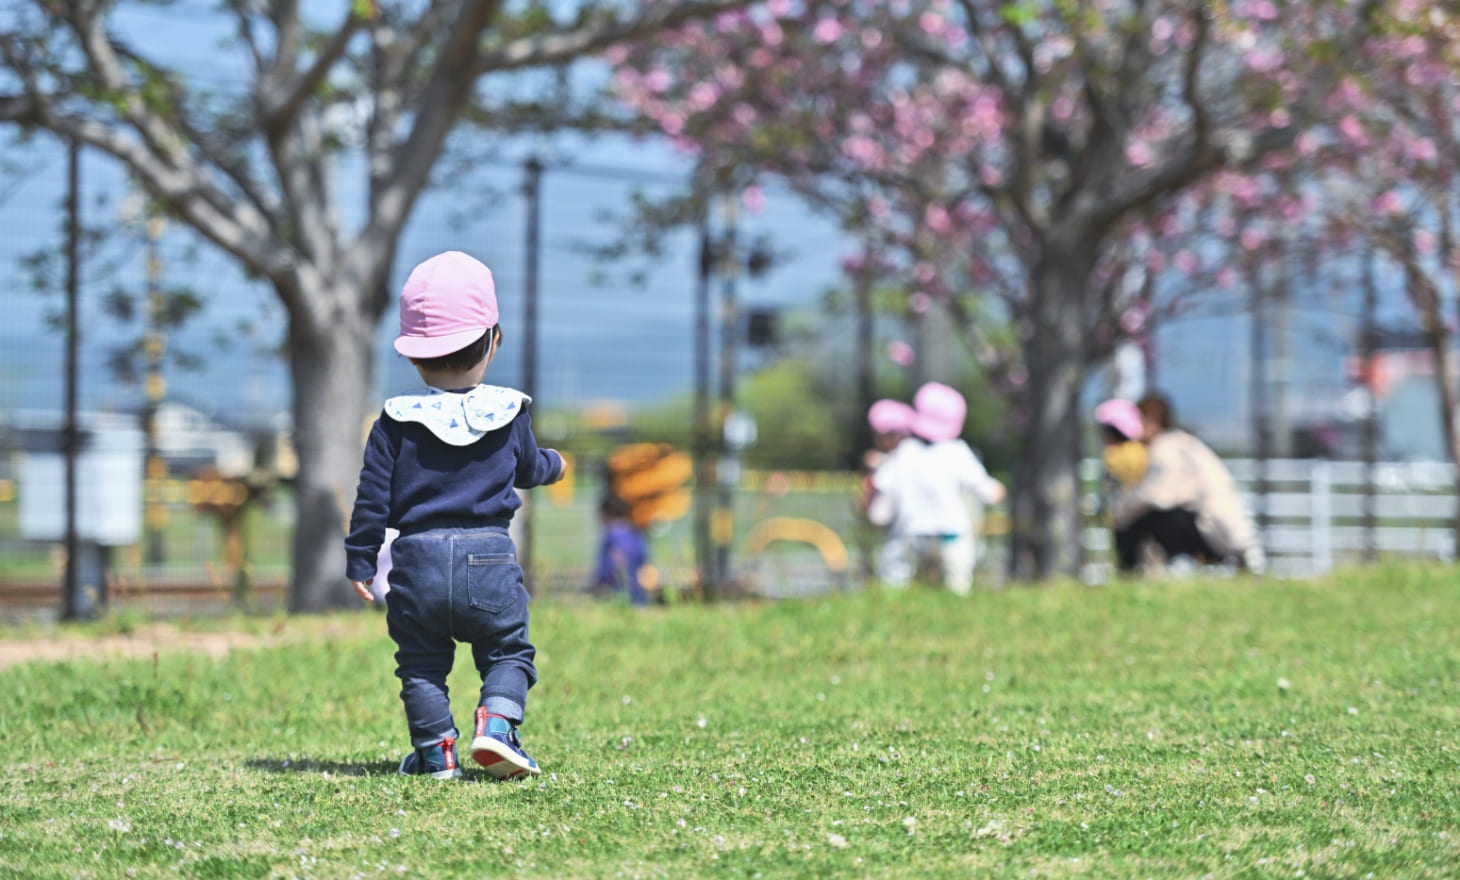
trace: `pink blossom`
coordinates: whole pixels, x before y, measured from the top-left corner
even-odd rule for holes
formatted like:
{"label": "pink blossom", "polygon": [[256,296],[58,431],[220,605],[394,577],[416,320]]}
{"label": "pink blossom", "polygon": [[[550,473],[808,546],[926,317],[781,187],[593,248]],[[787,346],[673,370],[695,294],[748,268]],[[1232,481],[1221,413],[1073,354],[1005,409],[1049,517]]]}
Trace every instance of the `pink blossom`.
{"label": "pink blossom", "polygon": [[886,355],[891,362],[899,366],[906,367],[911,365],[915,359],[915,350],[907,342],[900,340],[895,340],[888,343],[886,350]]}
{"label": "pink blossom", "polygon": [[1176,254],[1173,259],[1174,266],[1179,270],[1188,275],[1195,275],[1198,271],[1200,267],[1200,262],[1195,253],[1187,249],[1183,249]]}
{"label": "pink blossom", "polygon": [[936,270],[933,265],[925,261],[920,261],[915,266],[912,273],[915,280],[922,285],[927,285],[932,283],[936,277]]}
{"label": "pink blossom", "polygon": [[742,193],[742,204],[750,214],[759,214],[764,210],[766,203],[766,196],[764,190],[758,186],[752,185],[746,187]]}
{"label": "pink blossom", "polygon": [[1125,155],[1128,163],[1137,168],[1144,167],[1151,163],[1153,156],[1150,146],[1144,142],[1137,140],[1127,145]]}
{"label": "pink blossom", "polygon": [[909,298],[909,306],[913,313],[920,315],[924,314],[931,308],[932,302],[931,296],[925,292],[919,291],[912,294]]}
{"label": "pink blossom", "polygon": [[1419,253],[1426,255],[1433,254],[1436,250],[1436,237],[1434,233],[1427,229],[1419,229],[1414,232],[1413,237],[1413,242],[1414,246]]}
{"label": "pink blossom", "polygon": [[1023,364],[1016,364],[1009,368],[1008,377],[1008,381],[1011,387],[1015,389],[1022,389],[1028,381],[1029,375],[1027,367]]}
{"label": "pink blossom", "polygon": [[948,210],[942,205],[933,204],[926,208],[924,218],[926,224],[931,231],[941,234],[946,234],[951,228],[951,220]]}
{"label": "pink blossom", "polygon": [[925,34],[935,37],[942,35],[948,27],[948,23],[942,16],[930,11],[931,12],[924,12],[919,18],[918,24],[920,28]]}
{"label": "pink blossom", "polygon": [[705,110],[715,105],[723,91],[713,82],[702,81],[697,83],[690,89],[687,102],[690,110],[696,112]]}
{"label": "pink blossom", "polygon": [[1410,141],[1407,145],[1407,153],[1412,160],[1419,162],[1431,162],[1437,158],[1438,152],[1434,142],[1428,137],[1419,137]]}
{"label": "pink blossom", "polygon": [[649,91],[654,94],[661,94],[668,90],[672,83],[672,78],[668,71],[656,67],[644,77],[644,84]]}
{"label": "pink blossom", "polygon": [[1258,20],[1267,21],[1272,21],[1277,19],[1279,14],[1276,6],[1269,0],[1256,0],[1256,2],[1252,3],[1250,9],[1252,16]]}
{"label": "pink blossom", "polygon": [[812,32],[813,41],[823,45],[835,42],[842,36],[844,29],[840,22],[832,18],[824,18],[819,20]]}
{"label": "pink blossom", "polygon": [[1256,251],[1265,243],[1266,237],[1262,230],[1255,226],[1249,225],[1242,230],[1239,237],[1240,243],[1243,248],[1248,251]]}
{"label": "pink blossom", "polygon": [[1236,271],[1230,267],[1224,267],[1216,273],[1215,281],[1218,286],[1223,289],[1230,289],[1236,286],[1238,277]]}
{"label": "pink blossom", "polygon": [[868,50],[875,50],[881,45],[883,38],[881,31],[875,28],[868,27],[863,29],[860,36],[860,41],[863,47]]}
{"label": "pink blossom", "polygon": [[779,46],[783,42],[784,32],[777,21],[771,21],[760,29],[760,35],[762,43],[766,46],[773,48]]}
{"label": "pink blossom", "polygon": [[1119,322],[1122,329],[1128,334],[1136,334],[1146,327],[1147,309],[1143,303],[1136,303],[1124,311],[1120,317]]}
{"label": "pink blossom", "polygon": [[1391,189],[1380,195],[1375,201],[1372,209],[1375,214],[1386,217],[1399,215],[1403,210],[1402,199],[1396,191]]}

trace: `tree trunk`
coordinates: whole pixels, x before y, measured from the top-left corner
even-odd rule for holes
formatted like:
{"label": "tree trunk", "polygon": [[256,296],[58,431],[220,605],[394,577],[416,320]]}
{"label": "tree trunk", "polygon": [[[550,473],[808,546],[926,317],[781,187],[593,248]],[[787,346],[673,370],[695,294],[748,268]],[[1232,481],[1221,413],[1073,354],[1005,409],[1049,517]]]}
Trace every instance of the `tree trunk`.
{"label": "tree trunk", "polygon": [[1080,560],[1080,537],[1078,467],[1080,436],[1079,394],[1087,373],[1083,322],[1087,262],[1058,255],[1046,258],[1034,268],[1027,326],[1022,335],[1022,349],[1028,377],[1021,405],[1023,421],[1020,456],[1016,462],[1011,497],[1011,528],[1010,577],[1021,580],[1042,580],[1056,574],[1075,574]]}
{"label": "tree trunk", "polygon": [[320,291],[321,297],[343,305],[332,325],[313,330],[299,315],[291,319],[289,349],[294,393],[293,418],[298,470],[294,485],[296,515],[290,611],[298,613],[357,606],[360,602],[346,578],[343,539],[356,492],[368,415],[366,404],[373,382],[375,320],[353,294]]}

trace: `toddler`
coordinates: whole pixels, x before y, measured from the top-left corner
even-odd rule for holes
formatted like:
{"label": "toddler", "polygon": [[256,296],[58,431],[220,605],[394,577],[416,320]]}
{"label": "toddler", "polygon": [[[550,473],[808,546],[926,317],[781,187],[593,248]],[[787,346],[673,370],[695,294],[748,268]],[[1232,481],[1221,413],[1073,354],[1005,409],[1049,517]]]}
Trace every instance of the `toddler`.
{"label": "toddler", "polygon": [[426,386],[422,391],[389,398],[368,437],[346,546],[348,577],[363,600],[374,601],[370,588],[387,527],[400,530],[392,545],[386,620],[396,651],[397,671],[413,750],[401,761],[399,773],[445,779],[462,777],[446,682],[459,641],[469,643],[482,683],[470,748],[473,759],[497,779],[540,775],[539,766],[522,748],[517,729],[523,720],[527,690],[536,682],[535,650],[528,637],[528,598],[507,525],[522,502],[514,490],[552,483],[564,476],[564,460],[556,451],[537,447],[527,411],[529,396],[510,388],[481,384],[502,340],[492,274],[486,266],[462,252],[447,251],[415,267],[402,290],[397,351],[413,362]]}

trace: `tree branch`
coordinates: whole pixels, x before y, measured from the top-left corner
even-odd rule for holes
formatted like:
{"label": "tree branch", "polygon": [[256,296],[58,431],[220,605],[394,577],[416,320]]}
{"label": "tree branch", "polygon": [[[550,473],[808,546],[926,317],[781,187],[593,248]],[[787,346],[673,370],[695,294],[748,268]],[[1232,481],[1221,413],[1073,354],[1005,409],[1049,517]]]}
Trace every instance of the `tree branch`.
{"label": "tree branch", "polygon": [[274,88],[260,96],[262,100],[261,114],[264,125],[272,127],[293,118],[303,103],[324,81],[332,68],[344,54],[351,40],[359,30],[362,20],[351,10],[306,71],[292,75],[287,82],[277,83]]}
{"label": "tree branch", "polygon": [[692,20],[739,9],[752,5],[759,0],[686,0],[677,4],[661,3],[649,4],[644,11],[626,21],[602,20],[553,33],[517,39],[481,55],[476,67],[477,74],[550,65],[574,59],[588,53]]}

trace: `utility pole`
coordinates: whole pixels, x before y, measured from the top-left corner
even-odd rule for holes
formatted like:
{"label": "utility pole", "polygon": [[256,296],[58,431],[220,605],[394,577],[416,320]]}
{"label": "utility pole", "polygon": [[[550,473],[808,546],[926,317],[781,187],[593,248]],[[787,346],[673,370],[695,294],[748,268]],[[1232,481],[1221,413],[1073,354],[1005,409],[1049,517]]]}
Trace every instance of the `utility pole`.
{"label": "utility pole", "polygon": [[1374,276],[1375,253],[1371,248],[1361,256],[1362,313],[1359,346],[1361,354],[1361,375],[1366,395],[1366,406],[1363,419],[1361,441],[1361,455],[1363,463],[1362,528],[1362,560],[1369,565],[1377,560],[1377,493],[1376,478],[1378,451],[1378,407],[1375,377],[1377,350],[1377,288]]}
{"label": "utility pole", "polygon": [[68,146],[66,209],[66,325],[63,447],[65,491],[64,509],[65,523],[64,541],[66,557],[63,618],[69,620],[89,618],[94,610],[85,589],[81,545],[78,528],[78,459],[81,447],[78,420],[79,346],[79,280],[80,200],[79,145],[73,138]]}
{"label": "utility pole", "polygon": [[[524,162],[526,211],[524,286],[523,390],[530,397],[535,398],[537,391],[538,340],[538,315],[539,299],[541,184],[543,165],[535,155]],[[521,512],[521,541],[517,550],[527,589],[532,592],[535,585],[533,562],[533,534],[534,504],[529,501]]]}
{"label": "utility pole", "polygon": [[717,505],[712,521],[712,536],[716,546],[715,585],[723,588],[729,579],[730,547],[734,531],[734,494],[739,482],[739,460],[733,456],[726,437],[725,424],[734,411],[738,311],[736,286],[739,260],[737,238],[738,205],[733,194],[728,192],[720,197],[723,228],[717,250],[721,278],[720,295],[720,311],[719,416],[715,421],[719,428],[717,442],[719,452]]}
{"label": "utility pole", "polygon": [[702,207],[699,220],[699,250],[694,305],[693,355],[694,391],[693,460],[694,464],[693,537],[697,576],[702,590],[713,583],[711,519],[712,515],[711,494],[714,488],[715,472],[711,455],[713,449],[710,404],[710,298],[711,278],[715,263],[715,246],[711,236],[707,207]]}
{"label": "utility pole", "polygon": [[145,560],[150,565],[158,565],[165,561],[164,531],[168,517],[163,494],[167,470],[159,450],[157,422],[161,403],[165,397],[166,383],[162,368],[166,342],[162,323],[165,310],[165,298],[161,288],[162,264],[159,248],[159,241],[165,226],[165,219],[155,214],[148,219],[146,226],[146,273],[148,325],[144,341],[145,370],[144,383],[144,426],[146,449],[144,490]]}
{"label": "utility pole", "polygon": [[864,262],[853,278],[856,314],[855,346],[856,352],[856,390],[857,416],[852,453],[852,468],[861,467],[861,457],[864,451],[871,448],[873,440],[871,428],[865,416],[874,401],[875,389],[874,359],[875,331],[875,319],[872,300],[873,284],[870,243],[864,242]]}

